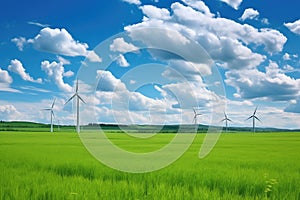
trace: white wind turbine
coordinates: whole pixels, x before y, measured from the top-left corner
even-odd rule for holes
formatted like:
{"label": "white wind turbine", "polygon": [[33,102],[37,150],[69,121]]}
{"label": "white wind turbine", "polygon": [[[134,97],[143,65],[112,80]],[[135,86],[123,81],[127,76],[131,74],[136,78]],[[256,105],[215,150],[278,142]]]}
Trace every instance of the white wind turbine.
{"label": "white wind turbine", "polygon": [[203,115],[201,113],[197,113],[195,108],[193,108],[194,114],[193,121],[196,126],[197,124],[197,116]]}
{"label": "white wind turbine", "polygon": [[221,122],[225,121],[226,129],[226,133],[228,129],[228,121],[232,122],[232,120],[228,118],[228,117],[224,111],[224,119],[221,120]]}
{"label": "white wind turbine", "polygon": [[74,98],[77,97],[77,104],[76,108],[77,112],[76,129],[77,133],[80,133],[80,107],[79,109],[80,102],[81,100],[84,104],[85,102],[80,96],[78,92],[78,80],[77,78],[76,87],[75,94],[70,98],[68,100],[65,104],[65,105]]}
{"label": "white wind turbine", "polygon": [[54,111],[53,110],[56,99],[54,98],[53,102],[50,108],[46,109],[44,109],[42,110],[50,111],[51,126],[50,131],[51,132],[53,132],[53,123]]}
{"label": "white wind turbine", "polygon": [[257,107],[256,107],[252,115],[248,118],[245,120],[248,120],[252,118],[253,122],[253,132],[255,132],[255,119],[261,122],[261,121],[256,115]]}

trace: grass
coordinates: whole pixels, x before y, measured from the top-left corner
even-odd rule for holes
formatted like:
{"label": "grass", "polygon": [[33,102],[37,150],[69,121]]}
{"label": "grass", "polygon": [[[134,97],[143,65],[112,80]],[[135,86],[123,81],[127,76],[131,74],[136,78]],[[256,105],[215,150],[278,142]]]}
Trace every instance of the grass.
{"label": "grass", "polygon": [[[144,199],[290,199],[300,199],[300,133],[261,133],[223,134],[212,152],[205,159],[199,159],[198,154],[204,135],[202,134],[197,135],[194,142],[186,153],[174,163],[164,169],[154,172],[142,174],[132,174],[114,170],[98,162],[88,153],[75,133],[62,132],[53,134],[42,132],[9,132],[1,131],[0,136],[0,199]],[[159,134],[149,140],[132,140],[124,134],[106,134],[113,142],[122,148],[137,152],[150,151],[161,147],[163,143],[167,143],[174,135],[170,134]]]}

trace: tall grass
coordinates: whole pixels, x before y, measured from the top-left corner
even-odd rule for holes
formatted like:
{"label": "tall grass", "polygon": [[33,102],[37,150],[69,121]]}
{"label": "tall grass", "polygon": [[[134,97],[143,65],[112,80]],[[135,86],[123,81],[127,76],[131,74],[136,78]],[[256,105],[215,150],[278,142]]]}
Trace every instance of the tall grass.
{"label": "tall grass", "polygon": [[[159,171],[143,174],[133,174],[121,172],[111,169],[98,162],[85,150],[76,134],[64,133],[55,134],[45,133],[24,133],[0,132],[0,199],[9,199],[300,199],[300,133],[248,134],[223,134],[213,151],[205,159],[199,159],[198,154],[204,135],[198,135],[188,151],[174,163]],[[172,134],[157,135],[151,140],[145,140],[137,141],[135,146],[133,141],[129,141],[130,137],[120,134],[108,134],[115,144],[123,148],[140,152],[148,151],[160,147],[172,138]],[[140,147],[144,145],[145,149]]]}

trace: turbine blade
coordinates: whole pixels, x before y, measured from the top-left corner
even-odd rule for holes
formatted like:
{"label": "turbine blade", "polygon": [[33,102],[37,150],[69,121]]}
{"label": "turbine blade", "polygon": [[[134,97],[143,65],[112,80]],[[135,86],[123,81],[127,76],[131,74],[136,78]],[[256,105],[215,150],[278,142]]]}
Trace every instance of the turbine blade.
{"label": "turbine blade", "polygon": [[258,117],[254,116],[255,118],[256,119],[261,122],[261,121]]}
{"label": "turbine blade", "polygon": [[223,119],[219,122],[222,122],[226,120],[227,119]]}
{"label": "turbine blade", "polygon": [[77,96],[82,102],[86,104],[86,103],[77,93]]}
{"label": "turbine blade", "polygon": [[255,110],[253,114],[253,117],[255,115],[258,107],[256,106]]}
{"label": "turbine blade", "polygon": [[76,85],[76,94],[78,91],[78,80],[77,78]]}
{"label": "turbine blade", "polygon": [[196,111],[193,107],[193,111],[196,116]]}
{"label": "turbine blade", "polygon": [[252,118],[254,116],[251,116],[246,119],[247,120],[248,120]]}
{"label": "turbine blade", "polygon": [[76,95],[75,93],[71,98],[68,99],[64,105],[65,105],[73,99]]}
{"label": "turbine blade", "polygon": [[56,98],[54,98],[51,108],[53,108],[56,100]]}
{"label": "turbine blade", "polygon": [[55,111],[51,110],[51,114],[54,118],[55,117],[54,112]]}
{"label": "turbine blade", "polygon": [[43,109],[41,110],[49,111],[52,109]]}
{"label": "turbine blade", "polygon": [[233,122],[231,119],[227,118],[228,121]]}

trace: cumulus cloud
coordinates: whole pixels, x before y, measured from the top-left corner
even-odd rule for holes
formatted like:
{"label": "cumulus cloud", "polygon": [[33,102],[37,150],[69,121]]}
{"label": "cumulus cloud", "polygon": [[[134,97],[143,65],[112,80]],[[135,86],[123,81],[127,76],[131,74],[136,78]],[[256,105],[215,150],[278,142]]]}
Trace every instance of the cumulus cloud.
{"label": "cumulus cloud", "polygon": [[20,120],[21,113],[18,111],[17,110],[13,105],[0,105],[0,119],[3,120],[8,120],[6,121],[13,120]]}
{"label": "cumulus cloud", "polygon": [[163,8],[158,8],[152,5],[145,5],[140,7],[142,11],[146,16],[150,18],[155,19],[167,20],[171,18],[170,16],[170,12],[167,9]]}
{"label": "cumulus cloud", "polygon": [[13,38],[11,41],[16,44],[17,48],[21,51],[23,51],[24,46],[27,42],[26,38],[22,37],[18,37],[20,38]]}
{"label": "cumulus cloud", "polygon": [[101,62],[101,58],[93,51],[89,51],[88,49],[88,45],[86,43],[82,43],[78,41],[74,40],[70,33],[65,29],[59,29],[57,28],[53,29],[46,27],[48,28],[43,28],[37,36],[33,39],[26,40],[28,41],[26,42],[33,44],[34,48],[35,48],[40,51],[43,51],[61,55],[70,56],[74,57],[75,56],[84,56],[88,58],[91,62]]}
{"label": "cumulus cloud", "polygon": [[130,65],[124,56],[125,55],[120,54],[117,58],[117,62],[119,66],[124,67],[126,67],[130,66]]}
{"label": "cumulus cloud", "polygon": [[15,59],[13,60],[11,60],[11,62],[9,66],[8,65],[8,70],[10,70],[10,71],[15,73],[19,75],[23,80],[37,83],[42,83],[42,79],[40,78],[39,78],[35,80],[35,79],[31,77],[29,73],[26,73],[26,71],[24,67],[23,66],[23,65],[19,60]]}
{"label": "cumulus cloud", "polygon": [[117,38],[115,39],[114,39],[112,44],[110,46],[110,50],[116,52],[125,53],[134,51],[138,51],[138,48],[132,44],[131,43],[127,43],[124,39],[125,38]]}
{"label": "cumulus cloud", "polygon": [[243,0],[219,0],[223,2],[224,2],[233,8],[237,10],[238,10],[239,7]]}
{"label": "cumulus cloud", "polygon": [[[241,41],[248,45],[252,43],[258,46],[263,45],[266,51],[270,53],[278,52],[282,51],[284,45],[287,39],[283,34],[276,30],[272,29],[257,29],[252,26],[245,24],[240,24],[232,20],[224,18],[215,18],[209,17],[189,7],[183,6],[182,4],[175,2],[171,7],[174,13],[174,22],[178,25],[171,27],[178,29],[182,28],[181,32],[188,34],[191,37],[196,39],[200,36],[204,36],[209,33],[216,37],[210,42],[217,43],[219,38],[223,37],[227,37],[233,40]],[[189,30],[184,32],[183,28],[184,29]],[[163,24],[166,26],[169,24]]]}
{"label": "cumulus cloud", "polygon": [[296,20],[295,22],[285,23],[284,24],[290,31],[296,34],[300,35],[300,19]]}
{"label": "cumulus cloud", "polygon": [[64,73],[63,74],[64,77],[70,77],[74,76],[74,72],[70,70]]}
{"label": "cumulus cloud", "polygon": [[283,56],[283,59],[286,60],[290,60],[291,58],[289,54],[287,53],[286,52]]}
{"label": "cumulus cloud", "polygon": [[193,8],[201,12],[210,17],[212,17],[215,15],[211,13],[210,10],[203,1],[199,0],[182,0],[184,3]]}
{"label": "cumulus cloud", "polygon": [[121,80],[115,78],[111,72],[110,71],[98,70],[97,71],[97,79],[99,80],[97,90],[102,91],[110,92],[117,91],[122,91],[127,90],[125,84],[121,82]]}
{"label": "cumulus cloud", "polygon": [[267,18],[263,18],[261,21],[263,24],[268,25],[270,24],[268,19]]}
{"label": "cumulus cloud", "polygon": [[259,16],[259,12],[258,11],[253,9],[254,8],[247,8],[244,12],[242,16],[241,15],[240,20],[245,21],[247,19],[254,19],[258,17]]}
{"label": "cumulus cloud", "polygon": [[167,78],[171,80],[184,81],[198,81],[202,82],[202,80],[201,76],[211,74],[211,68],[209,65],[203,64],[194,63],[182,60],[171,60],[168,64],[169,67],[164,71],[162,75]]}
{"label": "cumulus cloud", "polygon": [[12,77],[9,75],[8,71],[4,70],[0,68],[0,83],[4,83],[11,84],[13,81]]}
{"label": "cumulus cloud", "polygon": [[71,64],[71,62],[63,57],[59,56],[57,56],[58,61],[64,63],[62,64],[67,65]]}
{"label": "cumulus cloud", "polygon": [[300,98],[297,99],[297,100],[290,103],[284,110],[286,112],[296,113],[300,113]]}
{"label": "cumulus cloud", "polygon": [[[98,70],[97,72],[99,80],[96,95],[99,100],[100,104],[98,106],[102,108],[110,108],[110,115],[114,116],[114,121],[116,122],[129,124],[136,123],[162,123],[163,119],[161,115],[171,108],[170,102],[162,99],[153,99],[146,96],[138,92],[132,92],[127,89],[125,84],[119,79],[118,79],[108,71]],[[158,116],[155,118],[151,118],[150,113]]]}
{"label": "cumulus cloud", "polygon": [[8,71],[4,70],[0,68],[0,91],[12,92],[16,92],[20,93],[20,91],[12,88],[11,87],[10,85],[13,81],[12,77],[9,75]]}
{"label": "cumulus cloud", "polygon": [[[253,52],[250,46],[263,46],[266,52],[270,54],[282,51],[283,47],[287,40],[283,34],[276,30],[263,28],[259,29],[247,24],[241,24],[229,19],[218,17],[208,16],[203,11],[199,11],[190,6],[186,6],[177,2],[171,5],[170,20],[162,20],[155,18],[148,17],[143,19],[143,22],[125,27],[125,28],[132,40],[142,41],[148,47],[161,47],[161,49],[170,49],[177,54],[177,58],[175,54],[151,50],[150,51],[156,58],[169,60],[173,59],[179,59],[178,55],[184,55],[191,61],[195,63],[199,63],[199,54],[192,46],[191,39],[202,45],[212,58],[227,68],[231,69],[248,68],[254,68],[261,64],[267,58],[263,54]],[[152,27],[161,27],[165,31],[157,31]]]}
{"label": "cumulus cloud", "polygon": [[122,1],[130,4],[141,5],[141,1],[139,0],[122,0]]}
{"label": "cumulus cloud", "polygon": [[235,96],[247,99],[262,98],[266,98],[270,100],[277,101],[288,101],[295,98],[299,95],[300,83],[300,79],[295,79],[286,75],[283,72],[275,62],[270,61],[270,65],[265,68],[266,72],[262,72],[257,69],[245,70],[234,70],[226,72],[226,78],[225,83],[236,88],[237,92]]}
{"label": "cumulus cloud", "polygon": [[41,69],[48,75],[48,79],[49,78],[54,81],[54,82],[60,90],[67,92],[71,92],[72,91],[72,87],[69,84],[65,83],[63,79],[65,74],[65,70],[62,62],[57,63],[57,62],[54,61],[50,63],[49,61],[43,61],[41,64]]}

